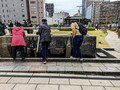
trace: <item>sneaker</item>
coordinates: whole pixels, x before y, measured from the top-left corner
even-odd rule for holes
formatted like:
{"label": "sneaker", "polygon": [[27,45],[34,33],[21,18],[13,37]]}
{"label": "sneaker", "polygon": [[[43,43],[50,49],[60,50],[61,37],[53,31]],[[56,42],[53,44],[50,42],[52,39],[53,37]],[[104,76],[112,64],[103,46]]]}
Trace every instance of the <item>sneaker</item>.
{"label": "sneaker", "polygon": [[75,60],[76,58],[72,56],[70,58]]}
{"label": "sneaker", "polygon": [[83,60],[83,58],[81,58],[78,60],[82,62]]}
{"label": "sneaker", "polygon": [[47,61],[49,57],[47,55],[46,59]]}
{"label": "sneaker", "polygon": [[47,62],[47,60],[43,61],[43,64],[46,64]]}

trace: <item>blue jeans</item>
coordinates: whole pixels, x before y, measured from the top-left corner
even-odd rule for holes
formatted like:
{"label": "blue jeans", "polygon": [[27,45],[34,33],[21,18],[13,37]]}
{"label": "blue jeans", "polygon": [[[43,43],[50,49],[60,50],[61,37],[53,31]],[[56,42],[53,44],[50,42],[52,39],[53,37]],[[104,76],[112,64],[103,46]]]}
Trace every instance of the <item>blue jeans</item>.
{"label": "blue jeans", "polygon": [[47,56],[48,56],[48,47],[50,43],[51,42],[42,42],[42,53],[43,61],[45,61]]}
{"label": "blue jeans", "polygon": [[24,51],[24,46],[14,46],[12,47],[13,49],[13,59],[16,59],[17,50],[18,51],[22,52],[21,53],[21,58],[24,59],[25,58]]}
{"label": "blue jeans", "polygon": [[77,37],[76,35],[74,39],[73,37],[73,51],[72,56],[75,57],[76,57],[76,53],[78,53],[79,57],[79,58],[83,58],[82,57],[80,46],[82,45],[83,40],[83,36],[81,35],[77,35]]}

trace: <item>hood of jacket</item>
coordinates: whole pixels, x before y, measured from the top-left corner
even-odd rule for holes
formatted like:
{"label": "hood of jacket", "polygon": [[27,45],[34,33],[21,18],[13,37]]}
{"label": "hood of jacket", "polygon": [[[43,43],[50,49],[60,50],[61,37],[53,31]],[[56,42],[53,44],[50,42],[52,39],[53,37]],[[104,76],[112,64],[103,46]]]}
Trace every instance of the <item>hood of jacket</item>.
{"label": "hood of jacket", "polygon": [[21,30],[21,28],[19,27],[15,27],[14,30],[17,31]]}

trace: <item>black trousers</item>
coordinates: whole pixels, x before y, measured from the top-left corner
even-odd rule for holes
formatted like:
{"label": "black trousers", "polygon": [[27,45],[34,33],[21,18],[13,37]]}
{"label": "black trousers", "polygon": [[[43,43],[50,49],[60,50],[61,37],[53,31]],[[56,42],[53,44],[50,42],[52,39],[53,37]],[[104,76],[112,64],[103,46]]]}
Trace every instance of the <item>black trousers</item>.
{"label": "black trousers", "polygon": [[17,50],[18,51],[22,52],[21,53],[21,58],[24,59],[25,58],[24,51],[24,46],[14,46],[12,47],[13,49],[13,59],[16,59]]}

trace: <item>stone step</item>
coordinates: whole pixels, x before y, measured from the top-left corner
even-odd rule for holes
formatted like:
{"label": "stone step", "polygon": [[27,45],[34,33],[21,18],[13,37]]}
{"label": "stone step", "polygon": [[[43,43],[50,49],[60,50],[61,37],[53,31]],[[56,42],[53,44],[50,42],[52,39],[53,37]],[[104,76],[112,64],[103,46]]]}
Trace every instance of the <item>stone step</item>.
{"label": "stone step", "polygon": [[[114,58],[84,58],[84,61],[82,62],[90,62],[103,63],[120,63],[120,59]],[[52,62],[56,62],[54,61],[63,62],[79,62],[79,58],[74,59],[66,58],[49,58],[49,60],[47,61]],[[41,58],[27,58],[24,60],[23,61],[25,61],[29,62],[30,60],[30,62],[33,61],[35,62],[40,61],[43,59]],[[11,58],[0,58],[0,61],[13,61],[13,59]],[[21,59],[22,58],[18,58],[14,61],[22,61]]]}
{"label": "stone step", "polygon": [[8,62],[0,62],[0,72],[17,72],[32,73],[58,73],[73,74],[82,74],[87,75],[85,74],[89,75],[93,74],[98,75],[120,75],[120,63],[98,63],[90,62],[92,63],[88,62],[87,63],[83,62],[85,63],[77,62],[48,62],[47,64],[43,64],[42,62],[17,62],[19,61],[15,62],[10,61]]}

